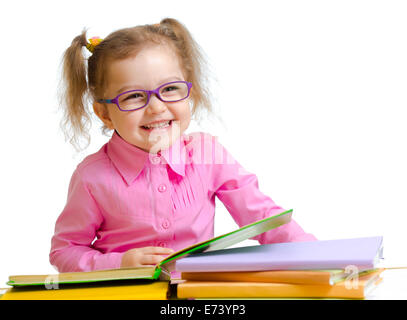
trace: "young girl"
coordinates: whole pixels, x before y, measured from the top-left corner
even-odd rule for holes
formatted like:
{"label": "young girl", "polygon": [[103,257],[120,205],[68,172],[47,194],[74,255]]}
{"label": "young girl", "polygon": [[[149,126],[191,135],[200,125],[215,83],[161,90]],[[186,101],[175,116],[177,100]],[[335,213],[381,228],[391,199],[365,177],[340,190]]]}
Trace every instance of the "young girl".
{"label": "young girl", "polygon": [[[111,139],[97,152],[84,159],[78,166],[71,179],[66,205],[56,223],[50,254],[50,262],[61,272],[86,271],[115,268],[154,265],[172,252],[214,236],[215,195],[221,200],[240,227],[283,211],[272,199],[259,191],[256,176],[244,170],[215,138],[206,133],[185,134],[192,117],[202,110],[210,109],[207,92],[203,84],[202,56],[197,45],[185,27],[175,19],[164,19],[158,24],[140,26],[118,30],[102,40],[93,38],[88,43],[85,32],[74,39],[64,56],[65,106],[65,126],[72,129],[71,143],[76,144],[81,135],[86,136],[90,116],[86,107],[86,96],[92,100],[94,112],[104,124],[104,129],[113,131]],[[287,224],[255,237],[261,243],[315,240],[314,236],[305,233],[294,220]],[[92,52],[87,62],[83,53],[84,46]]]}

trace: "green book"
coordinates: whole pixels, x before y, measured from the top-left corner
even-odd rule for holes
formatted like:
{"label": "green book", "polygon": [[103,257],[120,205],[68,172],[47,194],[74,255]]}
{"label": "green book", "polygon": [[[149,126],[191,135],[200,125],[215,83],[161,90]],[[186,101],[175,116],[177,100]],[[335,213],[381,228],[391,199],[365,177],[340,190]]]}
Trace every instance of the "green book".
{"label": "green book", "polygon": [[265,232],[278,227],[291,221],[292,214],[293,210],[291,209],[274,216],[269,217],[247,225],[239,229],[210,239],[193,245],[180,250],[170,255],[155,266],[135,268],[125,268],[84,272],[76,272],[62,273],[50,275],[17,275],[9,276],[9,280],[6,284],[14,287],[21,286],[40,285],[51,286],[57,284],[84,283],[105,281],[142,279],[153,280],[169,280],[171,271],[174,271],[175,261],[193,253],[213,251],[227,248],[238,243],[261,234]]}

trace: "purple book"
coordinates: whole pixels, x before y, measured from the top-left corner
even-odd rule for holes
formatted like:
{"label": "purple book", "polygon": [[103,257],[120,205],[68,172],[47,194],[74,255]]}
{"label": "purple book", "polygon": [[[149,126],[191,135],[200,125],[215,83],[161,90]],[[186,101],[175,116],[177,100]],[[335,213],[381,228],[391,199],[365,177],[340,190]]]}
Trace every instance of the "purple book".
{"label": "purple book", "polygon": [[382,236],[360,238],[317,241],[278,243],[225,249],[208,252],[193,254],[177,261],[175,268],[177,272],[211,272],[244,271],[285,270],[303,270],[344,269],[349,266],[355,266],[360,269],[372,269],[376,267],[379,260],[382,256]]}

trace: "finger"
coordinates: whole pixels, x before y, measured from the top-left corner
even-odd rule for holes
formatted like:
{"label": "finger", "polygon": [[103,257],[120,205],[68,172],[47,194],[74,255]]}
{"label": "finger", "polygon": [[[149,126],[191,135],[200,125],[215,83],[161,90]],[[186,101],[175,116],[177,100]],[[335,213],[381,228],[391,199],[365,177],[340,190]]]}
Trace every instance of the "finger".
{"label": "finger", "polygon": [[143,265],[153,265],[157,264],[165,258],[165,257],[158,255],[145,255],[140,259],[140,263]]}
{"label": "finger", "polygon": [[158,247],[150,246],[151,247],[146,247],[142,248],[144,254],[153,254],[162,255],[166,255],[170,254],[174,252],[175,251],[169,248],[162,247]]}

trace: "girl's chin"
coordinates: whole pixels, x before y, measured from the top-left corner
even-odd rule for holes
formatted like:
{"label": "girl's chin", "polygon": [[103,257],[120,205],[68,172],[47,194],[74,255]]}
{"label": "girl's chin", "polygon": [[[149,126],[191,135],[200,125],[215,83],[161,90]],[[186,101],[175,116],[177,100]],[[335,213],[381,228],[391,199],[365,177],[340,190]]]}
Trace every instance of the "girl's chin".
{"label": "girl's chin", "polygon": [[149,136],[147,140],[144,140],[142,144],[143,144],[144,148],[141,148],[150,153],[154,153],[154,154],[162,150],[164,150],[170,148],[174,142],[178,138],[168,134],[159,134],[161,135],[156,134],[158,135],[153,135]]}
{"label": "girl's chin", "polygon": [[157,152],[160,150],[165,149],[170,147],[174,141],[178,139],[181,135],[180,127],[177,121],[170,121],[170,125],[164,128],[157,128],[148,130],[140,127],[140,133],[144,138],[147,145],[151,146],[150,150],[153,150],[153,152]]}

